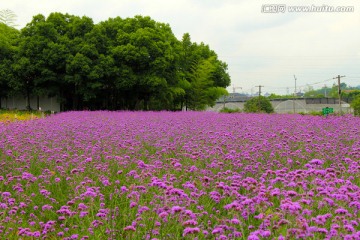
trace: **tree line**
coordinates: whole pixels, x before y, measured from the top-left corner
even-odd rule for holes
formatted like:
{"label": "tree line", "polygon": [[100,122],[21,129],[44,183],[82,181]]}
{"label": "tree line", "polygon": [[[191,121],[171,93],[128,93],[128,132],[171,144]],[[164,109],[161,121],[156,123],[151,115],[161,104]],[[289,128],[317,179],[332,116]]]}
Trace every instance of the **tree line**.
{"label": "tree line", "polygon": [[36,96],[56,97],[60,103],[62,110],[100,109],[117,110],[180,110],[184,108],[195,110],[201,110],[213,105],[220,96],[227,94],[226,87],[230,85],[230,77],[227,71],[228,65],[219,59],[216,53],[206,44],[191,42],[190,34],[185,33],[181,40],[177,39],[168,24],[157,22],[147,16],[137,16],[124,19],[117,17],[95,24],[91,18],[85,16],[81,17],[60,13],[51,13],[47,18],[40,14],[35,16],[23,29],[19,30],[0,22],[0,99],[21,94],[27,99],[28,109],[36,106],[30,106],[30,98]]}

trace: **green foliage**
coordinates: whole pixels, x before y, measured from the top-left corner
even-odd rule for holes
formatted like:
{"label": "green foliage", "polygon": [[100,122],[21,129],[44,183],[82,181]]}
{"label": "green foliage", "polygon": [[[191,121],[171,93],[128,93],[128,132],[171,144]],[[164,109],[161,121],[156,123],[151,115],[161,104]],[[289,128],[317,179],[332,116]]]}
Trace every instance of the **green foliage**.
{"label": "green foliage", "polygon": [[17,49],[16,45],[16,41],[19,35],[19,31],[0,22],[0,97],[6,97],[10,94],[12,90],[11,86],[11,82],[14,82],[14,75],[11,66],[14,60],[14,57],[16,53]]}
{"label": "green foliage", "polygon": [[349,100],[349,101],[353,101],[354,100],[359,96],[360,96],[360,90],[353,89],[351,90],[347,90],[342,92],[342,98],[345,98]]}
{"label": "green foliage", "polygon": [[308,113],[310,114],[308,115],[317,116],[323,116],[323,115],[322,111],[312,111]]}
{"label": "green foliage", "polygon": [[295,97],[292,95],[280,95],[272,93],[273,94],[271,94],[267,97],[269,100],[276,99],[289,99]]}
{"label": "green foliage", "polygon": [[269,99],[263,96],[258,96],[260,97],[254,97],[249,100],[245,102],[244,107],[244,111],[247,112],[258,112],[273,113],[274,111],[274,110]]}
{"label": "green foliage", "polygon": [[[308,86],[306,90],[305,91],[304,97],[317,98],[329,97],[334,98],[338,98],[338,85],[334,83],[332,87],[327,87],[325,86],[319,89],[315,89],[311,86]],[[359,91],[360,92],[357,87],[352,87],[347,85],[347,84],[343,82],[341,83],[340,84],[341,92],[341,96],[345,98],[352,98],[352,96],[358,94],[355,92]],[[347,90],[352,90],[350,91],[345,91]]]}
{"label": "green foliage", "polygon": [[239,113],[242,111],[238,108],[233,109],[225,107],[221,109],[220,112],[223,113]]}
{"label": "green foliage", "polygon": [[214,82],[213,75],[216,70],[216,64],[217,62],[215,56],[213,56],[206,59],[201,60],[198,62],[193,64],[191,70],[190,81],[191,87],[188,91],[187,102],[187,107],[194,110],[204,110],[208,106],[214,106],[216,101],[219,97],[225,95],[229,95],[225,88],[217,86]]}
{"label": "green foliage", "polygon": [[[148,17],[139,16],[123,19],[119,17],[109,19],[98,24],[94,24],[91,18],[59,13],[51,13],[47,18],[41,14],[34,16],[31,22],[17,34],[9,34],[5,36],[15,36],[14,45],[8,41],[2,41],[3,36],[0,36],[0,50],[4,59],[0,64],[0,74],[4,80],[0,80],[1,89],[6,89],[0,95],[13,91],[26,97],[30,109],[30,97],[38,95],[57,97],[60,101],[62,110],[96,109],[163,110],[180,110],[185,106],[190,109],[201,110],[214,104],[218,97],[227,93],[225,89],[230,83],[230,78],[227,72],[227,64],[218,59],[216,53],[203,43],[199,44],[191,42],[189,34],[185,34],[182,41],[177,40],[169,25],[157,22]],[[9,27],[0,26],[0,31],[4,27],[10,33]]]}
{"label": "green foliage", "polygon": [[357,95],[353,101],[351,103],[351,107],[352,107],[354,111],[354,115],[356,116],[360,116],[360,95]]}

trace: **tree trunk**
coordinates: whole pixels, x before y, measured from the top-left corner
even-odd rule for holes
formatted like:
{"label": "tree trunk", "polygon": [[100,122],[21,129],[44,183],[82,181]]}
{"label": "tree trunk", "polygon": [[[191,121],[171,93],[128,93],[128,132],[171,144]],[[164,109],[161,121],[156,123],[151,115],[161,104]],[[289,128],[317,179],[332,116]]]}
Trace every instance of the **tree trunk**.
{"label": "tree trunk", "polygon": [[30,101],[30,90],[29,86],[27,86],[26,91],[27,106],[26,107],[27,110],[31,110]]}
{"label": "tree trunk", "polygon": [[40,110],[40,100],[38,95],[37,98],[37,110]]}

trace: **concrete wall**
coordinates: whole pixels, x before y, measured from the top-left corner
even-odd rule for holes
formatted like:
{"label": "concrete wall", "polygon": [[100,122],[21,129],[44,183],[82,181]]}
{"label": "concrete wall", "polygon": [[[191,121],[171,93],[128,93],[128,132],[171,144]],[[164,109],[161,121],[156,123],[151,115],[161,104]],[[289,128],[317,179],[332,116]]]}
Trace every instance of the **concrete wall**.
{"label": "concrete wall", "polygon": [[[302,112],[303,113],[308,113],[316,111],[317,112],[322,111],[322,109],[328,107],[333,108],[334,112],[339,112],[339,104],[306,104],[306,100],[287,100],[283,101],[270,101],[276,113],[294,113],[294,104],[295,106],[295,112],[298,113]],[[232,109],[238,108],[243,111],[245,102],[226,102],[225,107]],[[342,102],[341,109],[343,113],[352,113],[352,109],[351,109],[349,104],[345,102]],[[207,111],[214,111],[218,112],[224,107],[224,103],[216,103],[215,107],[208,108]]]}
{"label": "concrete wall", "polygon": [[[276,113],[294,113],[294,104],[295,106],[295,112],[300,113],[307,113],[315,111],[319,112],[326,107],[333,108],[335,112],[339,112],[339,104],[307,104],[305,99],[295,99],[297,100],[274,101],[270,101]],[[12,109],[17,109],[22,110],[26,108],[26,98],[18,96],[19,97],[12,97],[5,99],[1,99],[1,108]],[[60,112],[60,105],[55,98],[39,97],[39,107],[44,111],[49,111]],[[245,102],[243,101],[238,102],[232,101],[225,103],[225,107],[232,109],[238,108],[243,111]],[[224,102],[219,102],[213,107],[207,109],[207,111],[214,111],[219,112],[224,106]],[[349,104],[345,102],[342,102],[342,113],[352,113],[352,109],[351,109]],[[31,101],[31,105],[32,109],[37,109],[37,98],[32,96]]]}
{"label": "concrete wall", "polygon": [[[13,96],[15,97],[10,97],[6,99],[2,98],[1,101],[1,108],[12,109],[17,109],[22,110],[26,109],[27,102],[26,104],[26,98],[19,96]],[[43,97],[39,97],[39,107],[40,107],[42,111],[49,111],[60,112],[60,105],[57,101],[55,97],[53,98]],[[30,100],[30,105],[32,109],[37,109],[37,97],[32,97]]]}

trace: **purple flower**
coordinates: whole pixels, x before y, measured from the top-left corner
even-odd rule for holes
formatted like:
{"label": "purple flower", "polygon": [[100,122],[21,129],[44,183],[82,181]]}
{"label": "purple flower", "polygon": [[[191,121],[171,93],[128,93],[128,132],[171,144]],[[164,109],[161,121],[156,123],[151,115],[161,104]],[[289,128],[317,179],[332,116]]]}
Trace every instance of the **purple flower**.
{"label": "purple flower", "polygon": [[86,210],[88,207],[83,203],[79,203],[78,206],[78,210]]}
{"label": "purple flower", "polygon": [[9,192],[4,192],[0,195],[2,195],[2,197],[6,198],[11,196],[11,193]]}
{"label": "purple flower", "polygon": [[249,234],[248,240],[260,240],[260,239],[257,235],[253,234],[251,234],[250,236]]}
{"label": "purple flower", "polygon": [[169,215],[168,214],[167,212],[161,212],[159,215],[159,217],[164,218],[165,218]]}
{"label": "purple flower", "polygon": [[178,206],[174,206],[173,208],[172,206],[171,212],[174,214],[182,211],[184,209],[182,207]]}
{"label": "purple flower", "polygon": [[186,226],[191,225],[195,226],[199,223],[197,221],[193,220],[188,220],[182,223],[184,224],[181,225]]}
{"label": "purple flower", "polygon": [[353,226],[349,224],[345,224],[344,227],[345,230],[352,233],[352,232],[356,231],[355,230]]}
{"label": "purple flower", "polygon": [[334,211],[336,212],[334,213],[339,214],[347,214],[348,212],[346,209],[340,208]]}
{"label": "purple flower", "polygon": [[324,161],[319,159],[312,159],[310,162],[310,164],[315,165],[323,165]]}
{"label": "purple flower", "polygon": [[43,205],[42,207],[42,211],[49,210],[50,210],[54,207],[50,205],[45,204],[47,205]]}
{"label": "purple flower", "polygon": [[235,219],[231,219],[231,223],[234,224],[238,225],[239,223],[240,225],[240,221],[238,219],[234,218]]}
{"label": "purple flower", "polygon": [[127,225],[124,229],[124,231],[136,231],[136,228],[134,226],[130,225],[128,227]]}
{"label": "purple flower", "polygon": [[188,227],[186,228],[185,228],[183,232],[183,236],[185,236],[191,234],[199,233],[200,231],[201,230],[197,227],[192,228]]}
{"label": "purple flower", "polygon": [[223,233],[223,229],[221,228],[215,228],[214,230],[213,228],[212,234],[219,234]]}

